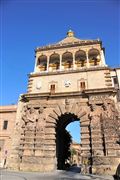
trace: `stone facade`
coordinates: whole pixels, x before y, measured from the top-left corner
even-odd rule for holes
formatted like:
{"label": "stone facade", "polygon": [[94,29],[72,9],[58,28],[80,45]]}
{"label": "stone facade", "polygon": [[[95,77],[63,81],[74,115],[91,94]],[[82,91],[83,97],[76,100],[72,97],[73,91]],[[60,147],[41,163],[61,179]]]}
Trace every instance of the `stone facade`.
{"label": "stone facade", "polygon": [[0,134],[0,167],[6,166],[7,165],[3,163],[5,163],[5,158],[6,160],[7,162],[7,159],[11,153],[11,147],[12,149],[11,145],[13,137],[13,130],[15,127],[15,123],[17,107],[16,105],[11,105],[9,106],[0,106],[0,131],[1,129]]}
{"label": "stone facade", "polygon": [[[86,173],[90,172],[95,173],[101,173],[114,174],[117,167],[120,161],[120,147],[118,143],[119,139],[120,116],[119,95],[119,78],[120,69],[113,69],[108,67],[105,62],[104,53],[104,49],[100,40],[82,40],[75,38],[73,32],[69,31],[66,38],[55,44],[39,48],[36,49],[36,58],[34,72],[29,75],[28,86],[28,92],[20,96],[17,111],[15,123],[14,134],[12,144],[12,151],[8,160],[8,167],[14,169],[46,172],[55,170],[57,168],[61,151],[60,148],[63,144],[63,139],[60,138],[64,128],[70,123],[74,121],[80,121],[81,131],[81,150],[82,172]],[[117,82],[117,87],[115,82]]]}
{"label": "stone facade", "polygon": [[81,164],[81,144],[78,143],[74,141],[73,140],[70,147],[71,153],[70,162],[69,160],[70,164],[75,165],[73,164],[77,164],[77,166],[80,166]]}

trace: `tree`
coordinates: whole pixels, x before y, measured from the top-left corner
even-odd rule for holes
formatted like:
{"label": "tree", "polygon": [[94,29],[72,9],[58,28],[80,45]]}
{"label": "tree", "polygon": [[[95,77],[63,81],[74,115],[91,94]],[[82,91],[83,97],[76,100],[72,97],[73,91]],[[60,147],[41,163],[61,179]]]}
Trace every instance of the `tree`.
{"label": "tree", "polygon": [[76,156],[76,150],[73,148],[72,147],[70,151],[71,155],[71,163],[73,163],[73,158],[75,154]]}

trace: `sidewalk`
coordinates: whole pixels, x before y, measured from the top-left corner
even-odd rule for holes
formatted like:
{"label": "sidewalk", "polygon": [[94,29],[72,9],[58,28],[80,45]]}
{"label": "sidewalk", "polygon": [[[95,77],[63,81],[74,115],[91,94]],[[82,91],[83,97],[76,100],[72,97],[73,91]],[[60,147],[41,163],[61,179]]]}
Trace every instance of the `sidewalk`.
{"label": "sidewalk", "polygon": [[17,172],[9,171],[4,169],[0,171],[0,175],[1,179],[0,180],[113,180],[115,179],[111,176],[102,176],[87,174],[89,175],[81,175],[83,174],[67,171],[63,171],[59,170],[49,173],[30,172]]}

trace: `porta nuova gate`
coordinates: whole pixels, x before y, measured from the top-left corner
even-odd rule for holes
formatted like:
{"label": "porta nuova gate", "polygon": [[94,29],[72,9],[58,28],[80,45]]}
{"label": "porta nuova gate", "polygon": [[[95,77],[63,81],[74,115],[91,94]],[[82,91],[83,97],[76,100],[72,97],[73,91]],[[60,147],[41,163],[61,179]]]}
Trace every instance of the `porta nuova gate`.
{"label": "porta nuova gate", "polygon": [[67,124],[79,118],[81,130],[81,142],[82,172],[85,173],[91,172],[94,173],[109,173],[113,174],[120,160],[120,149],[119,144],[117,144],[118,137],[119,119],[118,117],[119,115],[113,100],[106,94],[98,95],[85,95],[80,96],[79,94],[73,95],[62,96],[56,95],[44,96],[36,95],[25,94],[21,96],[18,105],[17,116],[15,130],[13,140],[12,151],[11,155],[9,159],[9,168],[22,170],[39,171],[44,172],[51,171],[57,169],[56,139],[56,128],[57,124],[61,117],[63,122],[66,121]]}

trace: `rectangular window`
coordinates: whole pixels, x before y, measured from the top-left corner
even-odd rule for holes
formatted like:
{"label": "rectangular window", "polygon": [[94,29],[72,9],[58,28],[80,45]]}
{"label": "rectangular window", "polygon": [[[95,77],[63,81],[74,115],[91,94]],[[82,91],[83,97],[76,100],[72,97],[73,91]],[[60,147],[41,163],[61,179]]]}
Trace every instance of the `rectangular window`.
{"label": "rectangular window", "polygon": [[113,77],[113,80],[114,86],[117,90],[118,88],[118,81],[117,77]]}
{"label": "rectangular window", "polygon": [[50,93],[53,94],[55,93],[55,84],[51,84],[50,87]]}
{"label": "rectangular window", "polygon": [[117,77],[113,77],[113,80],[114,84],[118,84]]}
{"label": "rectangular window", "polygon": [[80,82],[80,89],[83,90],[85,89],[85,82]]}
{"label": "rectangular window", "polygon": [[6,119],[3,124],[3,129],[6,130],[8,126],[8,121]]}
{"label": "rectangular window", "polygon": [[2,151],[4,146],[5,141],[6,140],[2,139],[0,141],[0,151]]}

